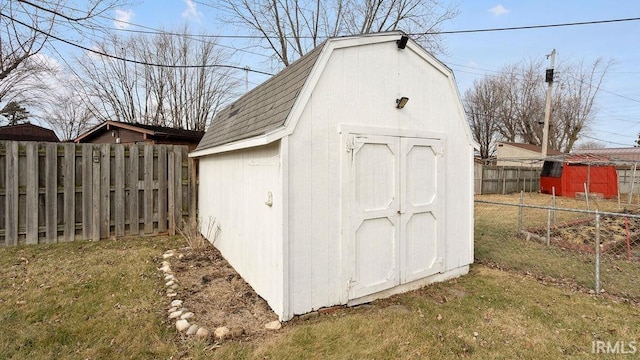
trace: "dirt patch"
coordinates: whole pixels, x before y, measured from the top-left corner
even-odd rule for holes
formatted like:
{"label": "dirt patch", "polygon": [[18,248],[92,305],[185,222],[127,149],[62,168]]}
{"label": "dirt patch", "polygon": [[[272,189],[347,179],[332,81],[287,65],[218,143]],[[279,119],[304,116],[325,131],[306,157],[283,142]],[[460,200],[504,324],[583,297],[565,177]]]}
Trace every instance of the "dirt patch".
{"label": "dirt patch", "polygon": [[230,329],[231,338],[238,340],[253,339],[266,335],[270,330],[265,329],[265,324],[278,319],[277,315],[272,311],[264,299],[258,296],[255,292],[235,271],[222,256],[219,251],[212,246],[194,251],[189,248],[178,249],[175,256],[171,259],[171,267],[179,284],[176,298],[184,301],[183,306],[195,314],[194,323],[207,328],[212,332],[218,327],[224,326]]}
{"label": "dirt patch", "polygon": [[[630,252],[633,256],[634,260],[640,260],[640,220],[636,218],[626,218],[622,216],[612,216],[606,215],[601,218],[600,225],[600,233],[601,251],[605,253],[610,252],[618,253],[626,247],[628,243],[631,248]],[[550,234],[550,244],[564,248],[589,253],[595,253],[596,226],[594,218],[585,218],[555,225],[551,227]],[[534,239],[542,242],[546,241],[546,227],[531,228],[524,232],[525,237]]]}

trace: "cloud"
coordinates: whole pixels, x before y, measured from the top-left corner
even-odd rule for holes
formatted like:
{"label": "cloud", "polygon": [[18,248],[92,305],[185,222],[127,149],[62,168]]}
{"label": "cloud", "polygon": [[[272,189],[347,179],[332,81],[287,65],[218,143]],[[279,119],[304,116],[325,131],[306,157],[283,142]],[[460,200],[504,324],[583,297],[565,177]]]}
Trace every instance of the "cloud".
{"label": "cloud", "polygon": [[504,6],[500,4],[498,5],[497,5],[488,10],[490,12],[495,16],[500,16],[506,14],[510,12],[510,10],[504,7]]}
{"label": "cloud", "polygon": [[196,7],[196,4],[191,0],[184,0],[184,1],[187,7],[183,12],[181,16],[185,19],[189,19],[197,21],[200,21],[202,17],[202,12],[198,11]]}
{"label": "cloud", "polygon": [[125,29],[129,27],[130,26],[129,22],[133,16],[134,14],[132,10],[126,10],[116,9],[115,12],[115,17],[114,24],[116,28],[121,29]]}

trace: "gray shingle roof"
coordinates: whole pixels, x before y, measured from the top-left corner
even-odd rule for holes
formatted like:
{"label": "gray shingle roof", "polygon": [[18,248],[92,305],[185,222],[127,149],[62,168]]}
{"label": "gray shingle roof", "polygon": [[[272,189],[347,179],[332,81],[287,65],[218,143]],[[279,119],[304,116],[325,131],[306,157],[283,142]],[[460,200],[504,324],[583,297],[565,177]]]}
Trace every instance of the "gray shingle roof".
{"label": "gray shingle roof", "polygon": [[319,56],[324,45],[322,44],[296,61],[268,80],[247,93],[230,105],[219,112],[212,121],[206,133],[198,145],[195,151],[202,150],[236,141],[262,135],[283,126],[299,94]]}

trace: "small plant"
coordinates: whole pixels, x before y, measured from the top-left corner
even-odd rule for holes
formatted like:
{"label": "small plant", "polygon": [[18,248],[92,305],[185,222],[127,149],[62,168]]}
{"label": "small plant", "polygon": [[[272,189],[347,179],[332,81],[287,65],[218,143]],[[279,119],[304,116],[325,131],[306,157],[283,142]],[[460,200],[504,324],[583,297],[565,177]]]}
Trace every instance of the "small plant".
{"label": "small plant", "polygon": [[209,242],[214,243],[220,231],[220,227],[219,224],[215,218],[210,217],[207,223],[206,231],[202,232],[202,220],[198,221],[198,218],[192,218],[187,221],[183,220],[182,228],[177,229],[179,233],[185,240],[190,248],[194,250],[201,250],[205,248]]}

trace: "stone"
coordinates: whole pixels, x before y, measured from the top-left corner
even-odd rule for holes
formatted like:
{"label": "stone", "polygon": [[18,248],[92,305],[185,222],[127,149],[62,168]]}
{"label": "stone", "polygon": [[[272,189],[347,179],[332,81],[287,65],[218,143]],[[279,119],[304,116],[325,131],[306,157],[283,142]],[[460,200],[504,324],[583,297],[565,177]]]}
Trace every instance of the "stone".
{"label": "stone", "polygon": [[178,289],[178,285],[176,284],[174,284],[170,286],[170,290],[171,289],[175,290]]}
{"label": "stone", "polygon": [[170,262],[169,262],[165,260],[166,261],[162,261],[161,265],[164,266],[170,266]]}
{"label": "stone", "polygon": [[171,272],[170,266],[168,265],[163,265],[159,270],[164,272],[167,273]]}
{"label": "stone", "polygon": [[281,328],[281,323],[277,320],[275,320],[266,324],[265,325],[265,329],[272,330],[277,330]]}
{"label": "stone", "polygon": [[173,257],[175,255],[172,253],[165,253],[164,255],[163,253],[163,258],[166,259]]}
{"label": "stone", "polygon": [[314,312],[307,313],[299,316],[299,319],[303,321],[310,320],[310,319],[318,317],[319,313],[316,311],[312,311]]}
{"label": "stone", "polygon": [[179,332],[183,332],[187,330],[190,326],[189,322],[186,320],[181,319],[176,322],[176,328]]}
{"label": "stone", "polygon": [[195,335],[199,338],[201,339],[205,339],[209,337],[209,332],[206,328],[202,327],[198,329]]}
{"label": "stone", "polygon": [[172,307],[166,312],[171,313],[177,310],[179,308],[175,307]]}
{"label": "stone", "polygon": [[165,276],[165,281],[175,280],[175,276],[173,274],[169,274]]}
{"label": "stone", "polygon": [[177,296],[177,293],[175,292],[167,292],[167,297],[173,297]]}
{"label": "stone", "polygon": [[178,299],[171,301],[171,306],[174,307],[179,307],[181,306],[183,302],[182,300],[176,300]]}
{"label": "stone", "polygon": [[180,315],[181,320],[182,319],[190,319],[194,317],[196,315],[192,312],[187,312]]}
{"label": "stone", "polygon": [[175,281],[173,280],[168,281],[166,284],[165,282],[165,286],[169,287],[175,284]]}
{"label": "stone", "polygon": [[228,336],[230,332],[230,330],[226,327],[222,326],[224,327],[219,327],[214,330],[214,334],[215,338],[220,339],[222,339]]}
{"label": "stone", "polygon": [[180,316],[184,313],[182,311],[178,310],[179,311],[175,311],[169,314],[169,319],[173,319],[175,318],[182,317]]}
{"label": "stone", "polygon": [[440,314],[438,314],[436,318],[438,320],[442,320],[443,316]]}
{"label": "stone", "polygon": [[198,325],[194,324],[192,324],[188,329],[186,333],[186,335],[192,336],[190,335],[195,335],[196,333],[200,328]]}

